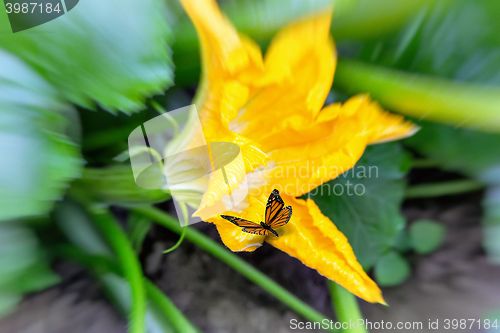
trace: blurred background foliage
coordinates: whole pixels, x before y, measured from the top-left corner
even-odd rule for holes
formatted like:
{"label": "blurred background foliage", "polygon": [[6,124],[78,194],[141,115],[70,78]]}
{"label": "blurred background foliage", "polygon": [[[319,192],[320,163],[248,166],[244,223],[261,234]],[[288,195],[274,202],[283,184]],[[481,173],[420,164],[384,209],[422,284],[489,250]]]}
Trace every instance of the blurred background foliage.
{"label": "blurred background foliage", "polygon": [[[177,1],[85,0],[63,17],[25,32],[11,34],[6,12],[0,12],[0,218],[0,314],[10,311],[24,294],[45,288],[57,282],[58,278],[49,268],[53,259],[52,238],[36,236],[57,231],[57,243],[66,238],[74,247],[63,251],[65,256],[78,258],[82,263],[99,262],[99,267],[93,266],[95,276],[107,286],[116,303],[126,312],[133,306],[123,290],[131,280],[124,267],[116,267],[106,259],[113,247],[113,239],[102,236],[118,230],[101,230],[89,218],[114,220],[101,212],[89,212],[71,201],[60,202],[69,191],[103,203],[125,205],[160,202],[168,199],[168,193],[140,191],[133,182],[124,152],[127,137],[131,130],[160,111],[154,105],[165,105],[168,110],[189,104],[200,70],[197,36]],[[438,247],[445,233],[437,221],[413,221],[409,228],[400,208],[406,196],[432,195],[435,184],[423,184],[420,193],[408,190],[408,173],[415,168],[425,166],[454,172],[450,192],[437,190],[440,195],[463,189],[487,188],[484,200],[484,246],[493,260],[500,262],[500,155],[497,148],[500,143],[500,2],[496,0],[421,0],[407,1],[385,0],[336,0],[332,32],[337,44],[340,60],[333,88],[335,95],[367,92],[389,110],[407,115],[421,126],[421,131],[403,143],[381,144],[368,149],[357,166],[378,166],[378,178],[341,176],[331,184],[362,183],[368,192],[362,197],[312,195],[324,213],[332,218],[349,239],[365,269],[374,268],[375,277],[382,286],[398,285],[409,276],[411,270],[407,253],[427,254]],[[273,34],[286,23],[328,6],[328,0],[270,0],[223,0],[220,5],[240,31],[255,39],[265,48]],[[192,329],[182,316],[162,316],[176,308],[146,281],[146,295],[137,290],[134,297],[157,300],[146,308],[149,332]],[[135,220],[122,241],[133,238],[134,248],[139,247],[149,224]],[[132,265],[132,279],[142,279],[140,269]],[[130,265],[130,257],[118,251],[117,258]]]}

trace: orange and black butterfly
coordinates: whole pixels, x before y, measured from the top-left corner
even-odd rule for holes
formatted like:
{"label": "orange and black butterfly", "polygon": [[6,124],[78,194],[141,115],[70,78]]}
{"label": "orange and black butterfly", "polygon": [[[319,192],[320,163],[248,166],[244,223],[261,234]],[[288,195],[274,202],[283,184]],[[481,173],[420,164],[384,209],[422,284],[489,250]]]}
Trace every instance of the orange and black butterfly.
{"label": "orange and black butterfly", "polygon": [[275,229],[287,224],[291,217],[292,213],[292,207],[288,206],[284,207],[284,203],[279,194],[279,190],[274,189],[271,194],[266,204],[265,217],[265,221],[259,224],[237,217],[225,215],[221,215],[221,217],[242,228],[242,231],[253,234],[262,235],[266,236],[272,234],[277,237],[279,237]]}

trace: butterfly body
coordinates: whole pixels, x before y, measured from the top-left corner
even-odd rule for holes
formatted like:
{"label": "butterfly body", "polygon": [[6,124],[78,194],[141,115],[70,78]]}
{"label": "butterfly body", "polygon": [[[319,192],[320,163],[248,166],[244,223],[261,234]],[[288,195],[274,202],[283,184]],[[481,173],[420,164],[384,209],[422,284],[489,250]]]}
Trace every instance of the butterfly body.
{"label": "butterfly body", "polygon": [[271,234],[276,237],[280,237],[275,229],[285,225],[289,222],[292,212],[292,207],[288,206],[284,207],[284,203],[278,192],[275,188],[272,192],[266,204],[265,217],[265,221],[262,221],[258,224],[238,217],[225,215],[221,215],[221,217],[238,226],[241,227],[243,232],[266,236]]}
{"label": "butterfly body", "polygon": [[273,234],[274,236],[279,237],[277,232],[272,228],[265,223],[264,222],[260,222],[261,227],[267,230]]}

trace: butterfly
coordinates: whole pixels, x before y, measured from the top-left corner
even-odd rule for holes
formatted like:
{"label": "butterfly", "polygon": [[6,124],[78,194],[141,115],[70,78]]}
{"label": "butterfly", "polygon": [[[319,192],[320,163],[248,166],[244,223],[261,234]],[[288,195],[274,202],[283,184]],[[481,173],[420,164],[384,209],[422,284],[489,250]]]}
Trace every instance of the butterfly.
{"label": "butterfly", "polygon": [[292,207],[288,206],[284,207],[284,203],[278,192],[275,188],[270,195],[266,205],[265,216],[265,222],[256,223],[237,217],[225,215],[221,215],[221,217],[238,226],[241,227],[243,232],[266,236],[272,233],[275,237],[279,237],[275,229],[283,226],[289,222],[292,214]]}

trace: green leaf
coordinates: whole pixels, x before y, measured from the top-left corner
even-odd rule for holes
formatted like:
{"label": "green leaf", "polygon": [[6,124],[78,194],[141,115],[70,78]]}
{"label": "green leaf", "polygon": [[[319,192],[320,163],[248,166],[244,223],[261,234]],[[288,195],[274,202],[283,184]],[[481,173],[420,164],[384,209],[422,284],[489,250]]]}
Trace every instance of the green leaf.
{"label": "green leaf", "polygon": [[5,10],[0,12],[0,47],[14,53],[32,66],[46,79],[60,90],[64,97],[74,103],[87,107],[94,107],[94,101],[103,108],[110,111],[119,110],[129,112],[142,108],[144,99],[152,94],[159,93],[172,83],[172,66],[168,45],[170,34],[163,1],[145,0],[141,1],[129,0],[86,0],[81,2],[68,13],[52,21],[19,33],[11,33]]}
{"label": "green leaf", "polygon": [[64,115],[72,111],[59,100],[56,91],[23,63],[11,55],[0,50],[0,120],[0,152],[2,163],[0,163],[0,221],[5,220],[47,213],[52,206],[52,202],[60,197],[68,181],[78,176],[81,164],[77,147],[66,137],[67,121]]}
{"label": "green leaf", "polygon": [[438,248],[442,243],[444,239],[445,233],[445,228],[440,224],[434,221],[430,220],[418,220],[411,224],[409,231],[412,246],[415,251],[421,254],[426,254],[430,253]]}
{"label": "green leaf", "polygon": [[376,280],[380,286],[386,287],[399,285],[403,282],[409,277],[410,273],[410,267],[407,261],[401,256],[396,252],[389,252],[379,259],[376,264],[374,272]]}
{"label": "green leaf", "polygon": [[409,158],[398,143],[394,143],[370,146],[354,168],[332,181],[311,192],[310,196],[315,200],[324,214],[332,219],[336,225],[347,237],[361,263],[365,268],[369,268],[375,264],[380,256],[395,246],[399,234],[404,227],[405,220],[400,211],[405,189],[405,178],[409,165]]}
{"label": "green leaf", "polygon": [[394,250],[400,253],[404,253],[412,249],[410,235],[409,237],[408,230],[406,229],[401,231],[399,235],[397,236],[396,241],[394,246]]}
{"label": "green leaf", "polygon": [[60,280],[58,276],[50,270],[48,263],[40,246],[33,232],[19,222],[5,222],[0,225],[0,265],[1,269],[0,282],[0,316],[4,315],[13,310],[24,294],[39,291],[55,284]]}

